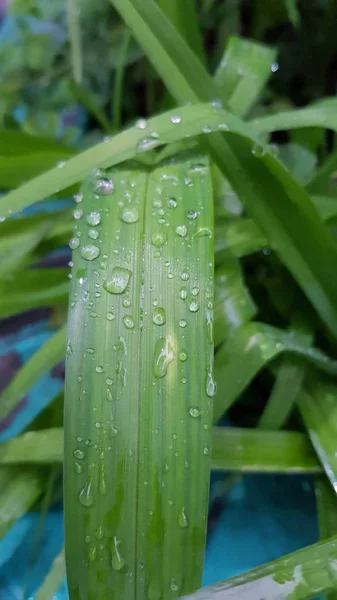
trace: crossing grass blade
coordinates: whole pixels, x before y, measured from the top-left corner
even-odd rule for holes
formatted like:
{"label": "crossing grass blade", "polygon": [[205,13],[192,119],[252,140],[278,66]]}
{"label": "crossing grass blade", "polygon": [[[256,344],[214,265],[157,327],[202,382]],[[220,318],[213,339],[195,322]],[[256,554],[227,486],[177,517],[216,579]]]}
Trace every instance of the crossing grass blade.
{"label": "crossing grass blade", "polygon": [[1,505],[0,526],[0,539],[2,539],[17,520],[33,506],[42,493],[45,481],[45,475],[39,467],[32,466],[26,467],[14,466],[0,466],[0,501]]}
{"label": "crossing grass blade", "polygon": [[182,2],[179,0],[156,0],[161,9],[163,10],[172,23],[184,38],[189,46],[203,63],[205,60],[205,54],[203,46],[203,41],[201,35],[197,17],[196,4],[196,0],[186,0]]}
{"label": "crossing grass blade", "polygon": [[[151,172],[142,169],[108,171],[89,181],[82,189],[84,217],[76,223],[75,236],[80,233],[81,244],[73,253],[73,276],[71,284],[65,400],[65,518],[67,570],[70,596],[122,598],[140,597],[172,599],[200,586],[203,567],[211,448],[211,412],[214,390],[212,316],[213,284],[213,239],[212,194],[209,161],[202,155],[188,155],[158,166]],[[93,224],[93,212],[97,242],[90,238],[87,220]]]}
{"label": "crossing grass blade", "polygon": [[66,344],[66,333],[65,326],[58,331],[49,339],[41,347],[19,370],[7,387],[0,393],[0,419],[4,419],[16,405],[28,392],[32,386],[41,376],[49,371],[54,366],[61,361],[65,354]]}
{"label": "crossing grass blade", "polygon": [[335,106],[324,106],[310,107],[298,110],[282,112],[272,115],[259,118],[249,121],[250,126],[259,134],[270,133],[276,131],[296,129],[296,128],[315,127],[319,126],[325,128],[337,131],[337,118],[336,114],[337,102]]}
{"label": "crossing grass blade", "polygon": [[248,473],[316,473],[322,470],[308,437],[300,433],[294,432],[272,432],[266,431],[262,432],[255,429],[227,427],[214,427],[213,431],[212,444],[212,469],[217,470]]}
{"label": "crossing grass blade", "polygon": [[215,360],[215,376],[217,383],[217,390],[214,407],[214,422],[216,423],[219,418],[233,403],[262,368],[269,363],[272,359],[285,352],[289,352],[307,359],[320,369],[332,375],[337,375],[337,362],[331,359],[318,349],[312,347],[308,348],[301,334],[293,331],[288,332],[263,323],[247,323],[234,329],[216,355]]}
{"label": "crossing grass blade", "polygon": [[50,571],[44,581],[42,585],[37,591],[35,596],[35,600],[49,600],[54,597],[62,583],[63,579],[64,579],[66,574],[65,567],[65,561],[64,550],[62,550],[57,556],[54,560]]}
{"label": "crossing grass blade", "polygon": [[321,594],[327,593],[334,589],[336,584],[337,536],[329,540],[312,545],[245,573],[209,587],[201,589],[196,593],[185,597],[184,600],[260,600],[264,598],[271,600],[308,600]]}
{"label": "crossing grass blade", "polygon": [[[315,480],[315,485],[316,503],[317,507],[320,539],[325,540],[337,534],[337,503],[336,496],[327,479],[318,476]],[[325,596],[325,600],[336,600],[337,596],[336,588],[335,590]]]}
{"label": "crossing grass blade", "polygon": [[29,431],[0,444],[0,464],[45,463],[58,463],[63,462],[63,428],[50,427],[49,429],[38,431]]}

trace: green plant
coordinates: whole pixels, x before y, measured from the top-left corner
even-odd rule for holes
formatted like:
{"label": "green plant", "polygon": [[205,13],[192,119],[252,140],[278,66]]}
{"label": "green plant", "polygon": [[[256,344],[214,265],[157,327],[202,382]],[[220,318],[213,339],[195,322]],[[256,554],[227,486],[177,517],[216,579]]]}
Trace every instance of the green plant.
{"label": "green plant", "polygon": [[[59,327],[46,344],[27,362],[0,396],[0,416],[5,419],[34,383],[66,354],[65,419],[65,474],[66,558],[71,599],[170,600],[193,592],[201,585],[210,468],[235,472],[316,473],[321,536],[324,541],[213,588],[195,593],[195,598],[304,599],[336,590],[336,539],[335,513],[337,472],[335,436],[337,303],[335,226],[337,214],[335,175],[337,162],[335,152],[328,152],[322,131],[337,131],[336,98],[321,99],[302,109],[275,112],[268,105],[267,78],[275,70],[276,50],[259,43],[232,36],[212,78],[208,70],[194,1],[111,0],[128,28],[123,33],[124,42],[116,68],[114,128],[106,114],[107,102],[95,99],[81,84],[86,62],[82,57],[81,32],[74,2],[69,2],[69,23],[72,45],[73,91],[110,136],[77,154],[69,145],[11,129],[0,130],[0,140],[6,149],[0,163],[0,186],[13,189],[23,179],[32,178],[0,199],[0,254],[3,258],[1,277],[0,317],[6,317],[34,307],[53,306]],[[63,462],[62,397],[57,397],[24,434],[0,445],[3,532],[36,502],[46,488],[45,466]],[[112,135],[121,118],[124,71],[132,38],[139,43],[141,58],[140,70],[146,76],[147,108],[166,109]],[[16,219],[8,218],[38,201],[75,192],[74,232],[68,209]],[[67,282],[67,269],[27,268],[69,240],[73,252],[71,282]],[[249,423],[243,409],[233,428],[213,427],[224,413],[231,414],[235,402],[249,401],[254,419]],[[36,597],[42,598],[56,590],[63,568],[62,554]],[[289,17],[294,27],[302,26],[295,2],[284,2],[278,19]],[[256,37],[261,38],[261,9],[258,1],[254,18]],[[202,1],[200,10],[212,17],[216,3]],[[313,148],[304,130],[320,130]],[[274,132],[288,131],[288,143],[279,143]],[[159,88],[159,102],[154,105],[159,77],[168,91]],[[65,324],[70,287],[68,334]],[[114,12],[110,18],[122,28]],[[265,379],[262,389],[257,374]]]}

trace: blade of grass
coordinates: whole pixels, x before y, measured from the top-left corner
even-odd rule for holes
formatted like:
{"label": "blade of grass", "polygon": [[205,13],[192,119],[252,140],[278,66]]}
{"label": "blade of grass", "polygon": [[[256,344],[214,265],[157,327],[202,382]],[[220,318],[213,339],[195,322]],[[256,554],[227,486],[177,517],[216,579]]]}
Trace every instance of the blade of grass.
{"label": "blade of grass", "polygon": [[327,541],[317,543],[295,552],[228,580],[200,590],[194,594],[186,596],[184,600],[260,600],[264,598],[271,600],[308,600],[317,595],[332,591],[336,586],[337,536]]}
{"label": "blade of grass", "polygon": [[320,194],[325,194],[335,196],[335,174],[337,170],[337,151],[330,154],[313,174],[311,178],[307,184],[307,188],[310,193],[319,195]]}
{"label": "blade of grass", "polygon": [[37,591],[35,596],[35,600],[49,600],[52,598],[54,598],[57,591],[61,585],[64,578],[66,574],[65,567],[65,561],[64,550],[62,549],[58,556],[54,559],[51,569],[44,581],[42,585]]}
{"label": "blade of grass", "polygon": [[199,27],[195,0],[185,0],[182,2],[179,0],[156,0],[157,3],[167,16],[171,22],[184,38],[189,46],[202,62],[205,62],[205,54],[203,46],[203,42]]}
{"label": "blade of grass", "polygon": [[229,109],[236,115],[241,117],[245,116],[256,102],[272,72],[272,66],[276,59],[277,54],[275,50],[269,46],[241,38],[237,36],[232,36],[229,40],[223,57],[216,71],[214,78],[216,85],[221,91],[227,103]]}
{"label": "blade of grass", "polygon": [[29,431],[0,444],[0,464],[47,463],[61,463],[63,460],[63,428],[51,428],[39,431]]}
{"label": "blade of grass", "polygon": [[61,361],[65,353],[65,349],[66,329],[63,327],[48,339],[46,343],[22,366],[6,388],[0,393],[0,419],[4,419],[29,390],[34,383],[44,374],[48,372],[51,368]]}
{"label": "blade of grass", "polygon": [[[116,171],[104,173],[104,177],[114,183],[113,195],[94,197],[93,190],[99,182],[90,180],[83,189],[83,207],[85,214],[96,208],[102,216],[97,228],[101,242],[99,257],[90,261],[87,249],[90,240],[84,219],[77,224],[82,246],[73,253],[74,273],[80,268],[85,271],[84,282],[72,278],[69,341],[73,353],[67,354],[65,417],[65,504],[67,566],[70,594],[106,595],[120,600],[134,596],[167,599],[197,588],[201,580],[205,539],[210,462],[213,351],[212,321],[213,233],[211,177],[208,160],[199,154],[158,165],[150,175],[143,171]],[[85,541],[86,534],[92,539],[89,549]],[[85,567],[88,551],[93,560]],[[188,558],[183,550],[186,545],[191,549]],[[103,568],[106,577],[96,579]],[[69,523],[77,535],[71,534]],[[141,562],[145,569],[136,568]]]}
{"label": "blade of grass", "polygon": [[43,153],[54,152],[67,154],[69,156],[75,155],[76,150],[59,141],[37,136],[29,135],[19,130],[0,129],[0,156],[10,156],[27,155],[31,153]]}
{"label": "blade of grass", "polygon": [[93,116],[100,125],[105,132],[110,132],[112,128],[103,110],[99,105],[95,97],[86,90],[84,88],[80,83],[73,79],[70,84],[70,88],[74,98],[78,100],[88,110],[89,114]]}
{"label": "blade of grass", "polygon": [[[61,149],[60,151],[38,152],[31,154],[12,156],[0,158],[0,188],[5,189],[15,188],[30,179],[44,173],[48,169],[59,166],[60,168],[56,171],[60,176],[60,169],[66,160],[73,156],[73,152],[65,151]],[[36,199],[32,198],[30,202],[22,204],[18,209],[14,206],[4,214],[1,209],[1,216],[7,216],[33,203]],[[0,207],[2,208],[3,199],[0,199]],[[58,192],[58,185],[55,185],[55,192]]]}
{"label": "blade of grass", "polygon": [[[247,139],[228,133],[226,137],[219,134],[208,136],[207,141],[212,154],[235,191],[269,238],[273,241],[280,257],[307,295],[330,330],[337,336],[337,284],[330,278],[337,265],[337,250],[330,236],[306,193],[271,155],[253,146]],[[110,0],[130,28],[146,54],[162,78],[167,88],[178,103],[222,99],[220,91],[188,46],[152,0]]]}
{"label": "blade of grass", "polygon": [[337,131],[337,124],[336,107],[328,106],[316,107],[311,107],[290,111],[282,112],[248,121],[254,131],[259,134],[266,133],[270,133],[276,131],[286,130],[316,126],[331,129]]}
{"label": "blade of grass", "polygon": [[290,352],[309,360],[316,366],[324,371],[334,375],[337,375],[337,361],[332,360],[319,350],[312,347],[308,348],[301,335],[296,332],[289,332],[261,323],[248,323],[233,330],[226,342],[217,353],[215,359],[215,376],[217,383],[217,390],[214,407],[214,423],[228,409],[259,371],[275,357],[285,352]]}
{"label": "blade of grass", "polygon": [[[336,496],[327,480],[322,477],[316,477],[315,482],[316,503],[317,505],[319,526],[320,538],[321,540],[325,540],[337,534],[337,505]],[[336,589],[325,596],[325,600],[336,600],[337,596],[337,592]]]}
{"label": "blade of grass", "polygon": [[116,71],[114,85],[112,108],[113,126],[113,131],[118,131],[120,127],[122,120],[122,108],[123,86],[124,77],[126,62],[126,58],[131,39],[131,34],[130,30],[126,27],[120,50],[119,57],[119,62]]}
{"label": "blade of grass", "polygon": [[74,80],[77,84],[81,84],[83,73],[82,47],[80,21],[80,9],[76,0],[67,0],[67,12],[68,32],[70,43],[72,71]]}
{"label": "blade of grass", "polygon": [[0,521],[0,539],[4,537],[17,520],[33,506],[40,496],[43,490],[45,478],[45,474],[37,467],[26,467],[2,466],[0,469],[0,502],[1,506]]}
{"label": "blade of grass", "polygon": [[262,432],[255,429],[227,427],[214,427],[213,431],[212,444],[212,470],[231,471],[245,473],[255,472],[272,473],[311,473],[320,471],[321,467],[307,436],[296,432]]}

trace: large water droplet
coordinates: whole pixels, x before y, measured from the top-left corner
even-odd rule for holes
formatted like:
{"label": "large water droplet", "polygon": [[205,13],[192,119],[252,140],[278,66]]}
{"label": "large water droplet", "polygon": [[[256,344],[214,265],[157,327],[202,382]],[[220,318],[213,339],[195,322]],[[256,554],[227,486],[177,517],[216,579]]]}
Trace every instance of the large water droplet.
{"label": "large water droplet", "polygon": [[83,216],[83,210],[81,209],[75,209],[73,212],[73,218],[76,220],[80,220]]}
{"label": "large water droplet", "polygon": [[112,194],[114,190],[114,185],[111,179],[104,178],[102,177],[96,181],[94,187],[94,191],[97,195],[104,196]]}
{"label": "large water droplet", "polygon": [[178,523],[181,528],[185,528],[188,527],[189,521],[188,523],[188,519],[186,515],[184,507],[182,507],[182,508],[179,512],[178,519]]}
{"label": "large water droplet", "polygon": [[74,237],[69,241],[69,245],[72,250],[74,250],[78,248],[80,244],[80,241],[78,237]]}
{"label": "large water droplet", "polygon": [[198,418],[201,414],[201,412],[199,408],[197,407],[191,407],[189,410],[189,414],[194,418]]}
{"label": "large water droplet", "polygon": [[215,395],[217,386],[213,376],[213,370],[209,369],[206,374],[206,393],[208,397],[212,397]]}
{"label": "large water droplet", "polygon": [[127,207],[125,208],[124,208],[121,214],[121,218],[124,223],[131,224],[137,222],[139,218],[139,213],[137,208],[135,207]]}
{"label": "large water droplet", "polygon": [[132,317],[133,316],[127,315],[126,314],[123,318],[123,322],[125,327],[128,329],[133,329],[135,324],[134,325],[134,321]]}
{"label": "large water droplet", "polygon": [[160,378],[166,376],[169,364],[173,361],[175,357],[173,344],[171,339],[162,337],[158,339],[155,346],[154,355],[154,373],[155,377]]}
{"label": "large water droplet", "polygon": [[120,571],[124,566],[125,562],[124,558],[121,553],[119,547],[122,541],[118,540],[117,540],[116,536],[114,536],[113,543],[111,550],[112,555],[111,560],[111,564],[113,569],[117,571]]}
{"label": "large water droplet", "polygon": [[182,226],[177,226],[175,230],[178,236],[179,235],[181,237],[185,237],[187,234],[187,227],[184,225],[180,225]]}
{"label": "large water droplet", "polygon": [[124,292],[129,282],[132,273],[130,270],[120,267],[114,267],[111,272],[108,278],[104,281],[103,286],[109,293],[114,294],[120,294]]}
{"label": "large water droplet", "polygon": [[92,239],[96,240],[99,236],[99,232],[98,231],[94,229],[90,229],[88,233],[88,236]]}
{"label": "large water droplet", "polygon": [[101,220],[101,216],[100,213],[96,211],[91,211],[93,212],[88,213],[86,217],[86,220],[89,225],[95,227],[93,226],[97,226],[100,222]]}
{"label": "large water droplet", "polygon": [[92,491],[92,481],[90,477],[82,489],[79,494],[79,500],[82,505],[86,507],[89,507],[93,505],[93,500],[94,502]]}
{"label": "large water droplet", "polygon": [[152,241],[152,243],[155,247],[159,247],[163,245],[166,241],[167,240],[167,236],[166,232],[157,232],[153,233],[151,241]]}
{"label": "large water droplet", "polygon": [[161,307],[156,307],[153,312],[153,322],[157,325],[161,326],[165,324],[166,322],[166,315],[165,310]]}
{"label": "large water droplet", "polygon": [[136,151],[139,152],[143,152],[148,150],[157,146],[158,144],[159,135],[157,133],[153,132],[147,136],[139,140],[136,146]]}
{"label": "large water droplet", "polygon": [[81,250],[81,254],[82,258],[86,260],[91,261],[95,259],[99,256],[100,252],[100,250],[97,246],[90,244],[87,245],[82,247]]}
{"label": "large water droplet", "polygon": [[196,301],[192,301],[189,306],[189,310],[192,312],[197,312],[199,309],[199,303]]}

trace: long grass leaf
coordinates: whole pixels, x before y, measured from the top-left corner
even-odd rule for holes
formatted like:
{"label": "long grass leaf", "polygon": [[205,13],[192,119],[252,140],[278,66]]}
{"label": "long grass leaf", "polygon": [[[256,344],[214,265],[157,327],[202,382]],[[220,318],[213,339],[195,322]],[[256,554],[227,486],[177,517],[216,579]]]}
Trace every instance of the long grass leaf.
{"label": "long grass leaf", "polygon": [[29,431],[23,434],[5,442],[0,445],[0,462],[1,464],[46,463],[59,463],[63,461],[63,428],[50,428],[40,431]]}
{"label": "long grass leaf", "polygon": [[44,581],[42,585],[37,591],[35,596],[35,600],[50,600],[55,597],[55,595],[61,585],[64,578],[66,574],[65,569],[65,562],[64,549],[59,554],[54,560],[50,571]]}
{"label": "long grass leaf", "polygon": [[45,474],[37,467],[30,467],[2,466],[0,469],[0,502],[1,506],[0,525],[0,538],[3,538],[16,521],[33,506],[40,496],[43,490],[45,479]]}
{"label": "long grass leaf", "polygon": [[[209,472],[211,456],[211,397],[214,393],[212,320],[213,236],[211,179],[208,160],[198,155],[157,166],[149,175],[146,171],[113,171],[91,181],[83,189],[83,209],[86,217],[76,223],[82,244],[73,253],[73,273],[82,272],[81,280],[73,276],[69,328],[69,352],[67,356],[65,416],[65,505],[67,566],[70,594],[99,595],[104,593],[119,600],[133,596],[168,599],[197,588],[201,580],[205,539]],[[91,213],[96,214],[99,247],[88,235]],[[113,194],[95,196],[94,190],[113,191]],[[186,545],[191,549],[188,558],[183,550]],[[91,536],[90,546],[84,541],[87,534]],[[82,563],[89,559],[88,569]]]}
{"label": "long grass leaf", "polygon": [[12,156],[27,155],[31,153],[46,153],[51,152],[62,153],[65,155],[71,156],[75,154],[75,150],[61,142],[47,138],[27,134],[18,130],[0,129],[0,156]]}
{"label": "long grass leaf", "polygon": [[[318,516],[320,539],[325,540],[337,534],[337,503],[336,496],[327,479],[318,476],[315,480],[315,490]],[[325,600],[336,600],[337,596],[337,591],[336,589],[325,596]]]}
{"label": "long grass leaf", "polygon": [[260,600],[265,598],[269,600],[307,600],[335,589],[336,583],[337,536],[327,541],[312,545],[243,574],[206,588],[201,589],[196,593],[185,597],[184,600]]}
{"label": "long grass leaf", "polygon": [[196,4],[196,0],[185,0],[182,2],[179,0],[156,0],[161,9],[165,12],[167,16],[175,27],[184,38],[189,46],[203,63],[205,60],[205,54],[197,16]]}
{"label": "long grass leaf", "polygon": [[336,113],[337,103],[335,108],[331,106],[313,107],[309,107],[304,109],[282,112],[276,114],[255,119],[249,122],[250,126],[258,133],[270,133],[274,131],[289,130],[298,128],[313,127],[319,126],[337,131],[337,118]]}

